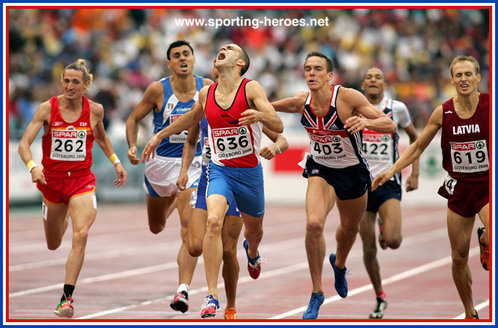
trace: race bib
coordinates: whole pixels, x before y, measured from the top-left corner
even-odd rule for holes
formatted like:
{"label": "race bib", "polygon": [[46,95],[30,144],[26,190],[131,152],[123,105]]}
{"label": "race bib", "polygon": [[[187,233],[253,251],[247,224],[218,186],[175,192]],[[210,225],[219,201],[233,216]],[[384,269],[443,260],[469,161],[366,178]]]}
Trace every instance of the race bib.
{"label": "race bib", "polygon": [[444,184],[445,188],[448,193],[448,194],[452,195],[454,194],[454,190],[457,183],[457,180],[448,175],[445,179]]}
{"label": "race bib", "polygon": [[254,152],[251,136],[247,127],[243,126],[239,127],[234,127],[214,129],[212,131],[212,135],[214,143],[213,146],[217,155],[220,160],[230,160],[248,155]]}
{"label": "race bib", "polygon": [[75,130],[74,127],[70,127],[65,130],[52,130],[52,139],[50,159],[64,161],[84,161],[86,157],[86,146],[87,130]]}
{"label": "race bib", "polygon": [[[172,143],[185,143],[187,139],[188,133],[187,129],[176,134],[171,135],[169,138],[169,142]],[[170,118],[170,124],[171,124],[183,115],[171,115]]]}
{"label": "race bib", "polygon": [[372,133],[364,132],[363,137],[362,150],[365,157],[368,161],[377,162],[387,163],[391,163],[393,156],[393,147],[392,136],[389,134],[376,133]]}
{"label": "race bib", "polygon": [[211,148],[209,142],[209,138],[207,137],[205,138],[204,139],[204,147],[202,153],[203,166],[208,164],[211,157]]}
{"label": "race bib", "polygon": [[345,132],[328,130],[319,130],[315,132],[309,132],[311,147],[311,153],[315,158],[338,160],[346,158],[347,155],[345,151],[346,146],[346,142],[349,141]]}
{"label": "race bib", "polygon": [[460,142],[450,142],[452,168],[454,172],[465,173],[470,173],[481,172],[489,170],[489,162],[487,150],[486,140],[476,140],[478,141]]}

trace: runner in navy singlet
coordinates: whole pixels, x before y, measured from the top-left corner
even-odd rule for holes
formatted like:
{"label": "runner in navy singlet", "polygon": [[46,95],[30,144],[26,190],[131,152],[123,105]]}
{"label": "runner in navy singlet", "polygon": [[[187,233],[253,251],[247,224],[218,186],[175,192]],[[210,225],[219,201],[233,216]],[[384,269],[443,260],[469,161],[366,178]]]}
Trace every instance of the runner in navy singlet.
{"label": "runner in navy singlet", "polygon": [[476,215],[478,215],[485,228],[478,228],[479,243],[481,250],[481,262],[484,268],[488,270],[489,251],[488,240],[489,206],[489,121],[489,95],[478,91],[477,87],[481,78],[479,65],[473,56],[457,56],[450,65],[451,83],[455,88],[457,95],[435,109],[426,126],[418,138],[403,154],[390,169],[378,175],[372,183],[372,191],[387,182],[398,172],[418,158],[442,127],[441,144],[443,155],[443,167],[448,172],[448,176],[439,190],[439,194],[448,199],[447,224],[452,254],[452,275],[466,313],[466,319],[478,319],[478,314],[474,307],[472,296],[472,280],[468,263],[470,242]]}
{"label": "runner in navy singlet", "polygon": [[295,97],[284,99],[273,103],[275,110],[300,114],[302,123],[309,135],[311,155],[306,157],[303,176],[309,180],[306,196],[306,207],[307,221],[305,242],[310,272],[313,285],[311,298],[307,309],[303,315],[303,319],[316,319],[324,297],[322,285],[322,271],[326,248],[323,233],[326,217],[336,203],[340,214],[340,224],[336,232],[337,248],[335,253],[330,254],[329,259],[335,275],[335,289],[342,298],[346,297],[348,290],[346,278],[346,260],[355,240],[360,222],[366,208],[367,194],[371,178],[365,158],[363,157],[361,140],[362,130],[366,128],[386,133],[394,133],[397,127],[382,111],[371,105],[361,93],[355,90],[337,85],[330,84],[333,76],[333,64],[331,59],[319,52],[311,52],[307,57],[304,66],[305,78],[310,91],[298,93]]}

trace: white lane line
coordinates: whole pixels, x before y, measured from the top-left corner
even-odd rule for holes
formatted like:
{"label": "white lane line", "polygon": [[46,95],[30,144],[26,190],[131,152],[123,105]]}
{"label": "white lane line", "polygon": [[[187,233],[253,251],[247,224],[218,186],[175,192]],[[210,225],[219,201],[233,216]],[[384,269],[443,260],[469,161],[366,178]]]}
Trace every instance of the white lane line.
{"label": "white lane line", "polygon": [[[164,264],[151,266],[108,274],[85,278],[78,281],[78,286],[91,283],[124,278],[157,272],[159,271],[176,269],[178,268],[176,260]],[[261,253],[267,253],[284,250],[294,247],[302,244],[302,237],[268,245],[261,247]],[[60,283],[47,286],[15,292],[9,294],[10,298],[29,295],[53,290],[60,289],[64,286]],[[238,252],[238,257],[245,258],[245,254]],[[201,256],[198,261],[198,265],[204,262]]]}
{"label": "white lane line", "polygon": [[[437,268],[451,263],[451,256],[449,256],[426,264],[403,272],[382,280],[382,285],[386,285],[420,274]],[[305,311],[308,306],[304,306],[295,309],[270,318],[268,319],[282,319]],[[356,295],[373,289],[372,284],[368,284],[357,288],[356,288],[348,292],[348,297]],[[338,301],[342,299],[339,295],[338,295],[325,299],[323,304],[327,304]],[[473,256],[479,253],[479,248],[477,247],[470,250],[469,257]]]}
{"label": "white lane line", "polygon": [[[78,281],[78,285],[108,280],[134,276],[147,273],[151,273],[163,270],[173,269],[177,269],[177,264],[175,260],[161,265],[152,266],[109,274],[105,275],[85,278]],[[442,228],[431,231],[405,238],[403,242],[404,247],[440,238],[442,234],[446,234],[446,228]],[[302,245],[304,237],[300,237],[280,242],[268,244],[263,244],[261,247],[261,253],[264,254],[286,250],[297,245]],[[32,289],[31,289],[10,293],[9,298],[29,295],[59,289],[64,285],[61,283]],[[354,250],[350,253],[350,257],[361,256],[361,250]],[[244,252],[238,252],[238,258],[245,258]],[[198,264],[203,263],[202,257],[198,260]]]}
{"label": "white lane line", "polygon": [[[475,310],[478,311],[489,306],[489,299],[475,306]],[[452,319],[465,319],[465,312],[461,314],[454,318]]]}
{"label": "white lane line", "polygon": [[[145,306],[151,304],[166,300],[167,299],[171,299],[171,295],[167,296],[168,297],[163,297],[126,306],[105,311],[100,312],[77,318],[78,319],[89,319],[111,314],[137,307]],[[303,262],[275,270],[273,270],[266,272],[262,272],[260,277],[257,279],[260,280],[270,278],[277,276],[285,275],[293,272],[303,270],[308,268],[307,262]],[[208,291],[207,287],[200,287],[202,288],[193,289],[189,291],[189,296],[201,293],[204,293]],[[245,276],[238,279],[238,285],[247,283],[254,280],[250,276]],[[220,282],[217,287],[219,289],[224,288],[224,283]]]}
{"label": "white lane line", "polygon": [[[137,307],[145,306],[146,305],[163,301],[172,297],[168,296],[142,302],[130,305],[92,314],[79,318],[80,319],[89,319],[123,311]],[[307,270],[308,266],[307,262],[301,262],[296,264],[271,271],[263,271],[259,279],[264,279],[277,276],[289,274],[289,273],[302,270]],[[408,238],[404,242],[407,244],[425,242],[433,239],[440,238],[442,233],[446,233],[446,228],[433,231]],[[190,295],[194,295],[203,292],[207,292],[207,288],[203,287],[203,288],[194,289],[189,292]],[[350,295],[372,289],[371,285],[361,287],[357,292],[350,292]],[[253,280],[247,276],[246,276],[239,279],[239,285]],[[351,257],[361,256],[362,252],[361,250],[355,250],[350,253]],[[282,247],[269,245],[269,249],[277,250]],[[217,288],[222,288],[225,284],[220,283]],[[300,309],[300,312],[304,311],[305,307]],[[337,299],[341,299],[338,295]],[[392,277],[388,279],[393,279]]]}

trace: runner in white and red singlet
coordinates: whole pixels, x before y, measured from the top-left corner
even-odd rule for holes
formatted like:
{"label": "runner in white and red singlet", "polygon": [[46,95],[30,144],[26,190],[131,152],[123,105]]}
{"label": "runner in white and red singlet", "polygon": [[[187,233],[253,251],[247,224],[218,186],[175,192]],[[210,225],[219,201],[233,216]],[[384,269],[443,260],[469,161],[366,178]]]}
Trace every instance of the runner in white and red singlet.
{"label": "runner in white and red singlet", "polygon": [[[379,243],[382,249],[397,249],[401,244],[402,239],[401,228],[401,208],[400,204],[402,192],[401,183],[401,171],[381,187],[374,191],[369,190],[366,211],[360,225],[360,235],[363,246],[363,260],[365,267],[373,286],[376,297],[376,306],[369,316],[370,319],[382,319],[387,305],[387,298],[382,286],[380,270],[377,254],[375,225],[377,218],[380,230]],[[410,114],[405,104],[399,101],[386,97],[384,91],[387,85],[383,71],[376,67],[371,67],[364,74],[361,87],[368,101],[382,111],[404,130],[412,143],[416,140],[418,134],[410,118]],[[363,153],[369,164],[370,173],[374,176],[390,168],[399,157],[398,150],[398,144],[399,136],[397,132],[391,134],[378,132],[368,129],[363,129]],[[406,192],[418,189],[419,162],[417,159],[413,164],[410,176],[406,179]]]}
{"label": "runner in white and red singlet", "polygon": [[[60,245],[68,224],[68,218],[71,217],[72,229],[72,247],[67,260],[63,294],[59,303],[54,312],[58,316],[71,318],[74,312],[72,295],[83,264],[88,232],[96,217],[97,209],[95,190],[95,177],[91,171],[93,141],[95,140],[114,165],[117,175],[114,185],[125,186],[127,174],[114,151],[111,143],[105,132],[103,123],[104,107],[82,96],[92,83],[92,75],[87,70],[85,61],[81,59],[63,69],[61,76],[63,94],[52,98],[39,105],[19,145],[19,154],[31,173],[32,181],[36,183],[43,196],[42,215],[47,246],[51,250],[57,249]],[[43,170],[33,161],[30,147],[43,126],[44,132],[42,139],[43,158],[42,162]]]}
{"label": "runner in white and red singlet", "polygon": [[372,183],[372,191],[387,182],[395,174],[418,158],[429,144],[438,131],[442,128],[441,142],[444,169],[448,172],[448,176],[439,190],[439,194],[448,199],[447,224],[452,254],[452,273],[455,284],[465,309],[466,319],[480,319],[474,307],[472,296],[472,281],[468,261],[470,242],[476,215],[478,215],[485,228],[478,228],[479,243],[481,250],[481,262],[484,269],[488,270],[489,253],[488,238],[489,210],[489,95],[478,91],[477,87],[481,78],[479,65],[473,56],[457,56],[450,65],[451,83],[455,88],[457,95],[435,109],[429,120],[428,124],[417,139],[403,154],[390,169],[378,175]]}

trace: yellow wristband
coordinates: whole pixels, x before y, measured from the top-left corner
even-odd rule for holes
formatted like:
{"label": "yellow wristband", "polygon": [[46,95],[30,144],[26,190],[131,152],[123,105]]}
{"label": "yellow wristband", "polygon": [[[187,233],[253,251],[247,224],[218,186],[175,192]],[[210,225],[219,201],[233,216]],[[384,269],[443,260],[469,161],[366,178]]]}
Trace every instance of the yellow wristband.
{"label": "yellow wristband", "polygon": [[120,163],[120,161],[116,154],[114,152],[109,158],[109,159],[113,165],[117,165],[115,164]]}
{"label": "yellow wristband", "polygon": [[32,169],[35,167],[37,167],[37,164],[32,160],[31,160],[27,163],[27,167],[30,173],[31,173]]}

